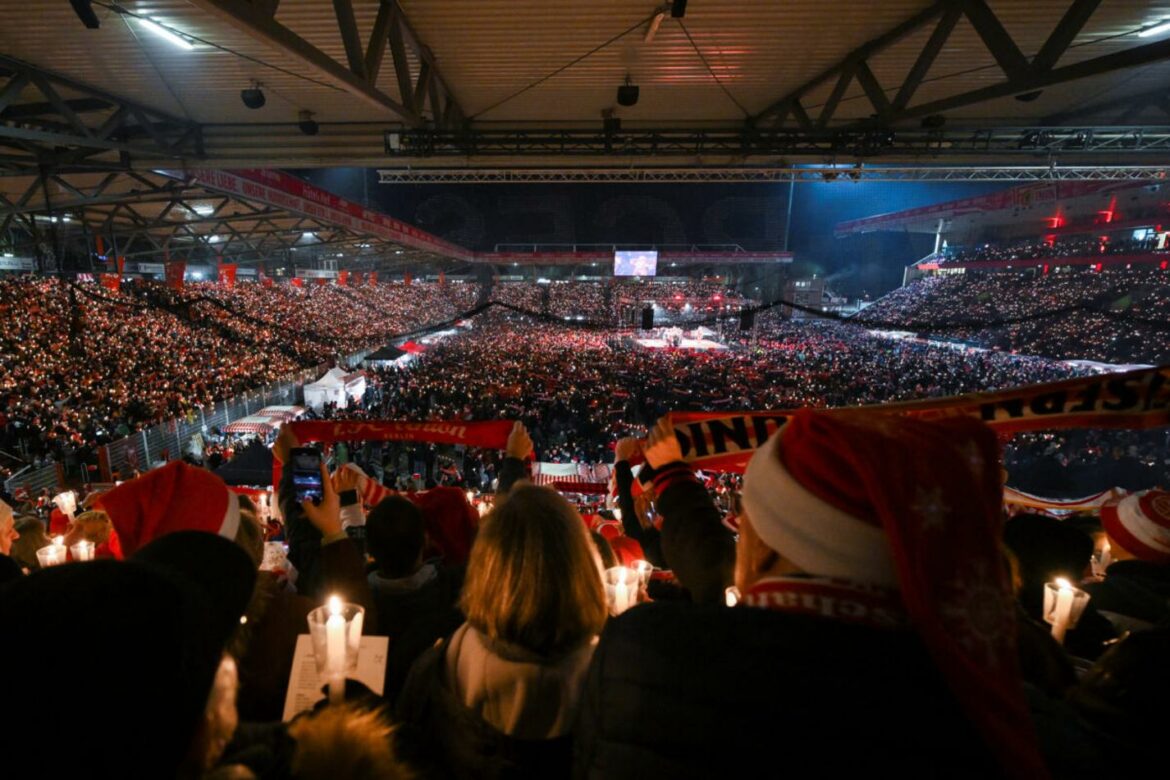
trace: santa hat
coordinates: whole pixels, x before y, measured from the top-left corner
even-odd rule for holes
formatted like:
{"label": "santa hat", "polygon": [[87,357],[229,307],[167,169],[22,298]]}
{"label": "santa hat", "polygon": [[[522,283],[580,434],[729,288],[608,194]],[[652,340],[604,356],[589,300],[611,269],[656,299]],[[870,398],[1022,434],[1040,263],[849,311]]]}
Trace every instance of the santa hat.
{"label": "santa hat", "polygon": [[754,455],[745,472],[742,500],[747,521],[764,543],[808,574],[896,591],[912,625],[970,719],[1012,774],[1045,777],[1021,684],[1015,642],[1015,613],[1006,568],[999,548],[1002,519],[999,449],[993,432],[979,421],[967,418],[930,421],[871,412],[819,412],[800,410]]}
{"label": "santa hat", "polygon": [[1136,558],[1153,563],[1170,564],[1170,492],[1159,490],[1145,490],[1108,501],[1101,507],[1100,516],[1104,530],[1116,543]]}
{"label": "santa hat", "polygon": [[176,461],[122,484],[101,496],[96,504],[109,515],[125,555],[131,555],[139,548],[156,538],[178,531],[191,530],[215,533],[229,539],[235,539],[240,519],[238,498],[221,479],[209,471]]}

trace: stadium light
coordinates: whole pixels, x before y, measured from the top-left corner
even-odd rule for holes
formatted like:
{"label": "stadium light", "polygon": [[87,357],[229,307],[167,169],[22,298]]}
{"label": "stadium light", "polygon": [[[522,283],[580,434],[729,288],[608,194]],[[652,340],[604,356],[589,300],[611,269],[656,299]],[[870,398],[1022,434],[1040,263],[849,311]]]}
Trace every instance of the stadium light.
{"label": "stadium light", "polygon": [[194,46],[191,42],[155,21],[140,17],[138,20],[142,26],[149,30],[160,37],[185,50],[193,50]]}
{"label": "stadium light", "polygon": [[1168,32],[1170,32],[1170,22],[1163,22],[1151,27],[1143,30],[1138,33],[1138,37],[1150,37]]}

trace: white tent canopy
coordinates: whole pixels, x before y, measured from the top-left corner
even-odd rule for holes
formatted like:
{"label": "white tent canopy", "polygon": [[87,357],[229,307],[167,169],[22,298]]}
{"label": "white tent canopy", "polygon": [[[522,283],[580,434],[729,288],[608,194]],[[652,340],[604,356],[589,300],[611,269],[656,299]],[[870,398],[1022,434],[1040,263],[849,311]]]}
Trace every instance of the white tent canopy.
{"label": "white tent canopy", "polygon": [[318,411],[327,404],[333,403],[339,408],[346,408],[351,401],[359,400],[365,394],[366,380],[362,372],[348,373],[340,368],[332,368],[315,382],[304,386],[305,405]]}

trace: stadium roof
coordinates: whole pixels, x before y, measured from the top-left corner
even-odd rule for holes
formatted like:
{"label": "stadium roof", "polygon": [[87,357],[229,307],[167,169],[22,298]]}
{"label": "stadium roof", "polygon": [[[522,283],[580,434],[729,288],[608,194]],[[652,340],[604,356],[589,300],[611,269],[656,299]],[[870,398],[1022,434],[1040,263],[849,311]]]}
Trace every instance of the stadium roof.
{"label": "stadium roof", "polygon": [[[0,31],[0,139],[15,146],[10,157],[32,143],[103,150],[90,158],[147,166],[164,158],[211,167],[431,163],[436,155],[463,166],[479,161],[651,160],[667,153],[690,164],[886,156],[928,160],[926,137],[910,142],[924,128],[943,140],[932,152],[947,155],[955,131],[981,127],[1152,125],[1166,122],[1166,84],[1170,82],[1170,31],[1143,36],[1170,16],[1170,4],[1079,0],[886,2],[695,0],[677,20],[666,3],[603,0],[579,3],[518,0],[451,2],[355,0],[155,0],[89,1],[98,29],[87,29],[68,3],[37,4],[0,0],[6,23]],[[602,111],[612,111],[624,134],[650,128],[693,132],[661,143],[598,132],[587,144],[549,144],[547,130],[569,127],[602,131]],[[255,111],[244,106],[239,93],[257,81],[267,102]],[[618,106],[615,93],[627,78],[641,90],[635,106]],[[306,136],[298,126],[303,111],[310,111],[320,133]],[[1120,145],[1096,159],[1126,154]],[[717,133],[732,131],[741,149]]]}

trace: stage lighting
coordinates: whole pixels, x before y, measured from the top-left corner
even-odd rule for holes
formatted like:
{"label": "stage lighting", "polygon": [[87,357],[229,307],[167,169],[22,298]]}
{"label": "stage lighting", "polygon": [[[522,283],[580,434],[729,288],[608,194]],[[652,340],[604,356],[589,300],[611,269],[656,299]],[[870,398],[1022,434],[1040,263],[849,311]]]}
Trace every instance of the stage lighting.
{"label": "stage lighting", "polygon": [[252,82],[252,86],[248,88],[241,90],[241,100],[246,107],[253,110],[262,108],[266,103],[266,98],[257,82]]}
{"label": "stage lighting", "polygon": [[316,136],[319,132],[319,124],[313,118],[313,112],[306,110],[299,112],[298,127],[302,133],[309,136]]}
{"label": "stage lighting", "polygon": [[632,84],[631,78],[627,73],[625,84],[618,87],[617,92],[617,104],[624,106],[633,106],[638,102],[639,96],[639,87]]}
{"label": "stage lighting", "polygon": [[100,21],[94,12],[92,8],[90,0],[70,0],[73,9],[86,28],[93,29],[98,29],[100,26]]}
{"label": "stage lighting", "polygon": [[672,18],[683,18],[686,12],[687,0],[672,0],[671,5],[671,14]]}

